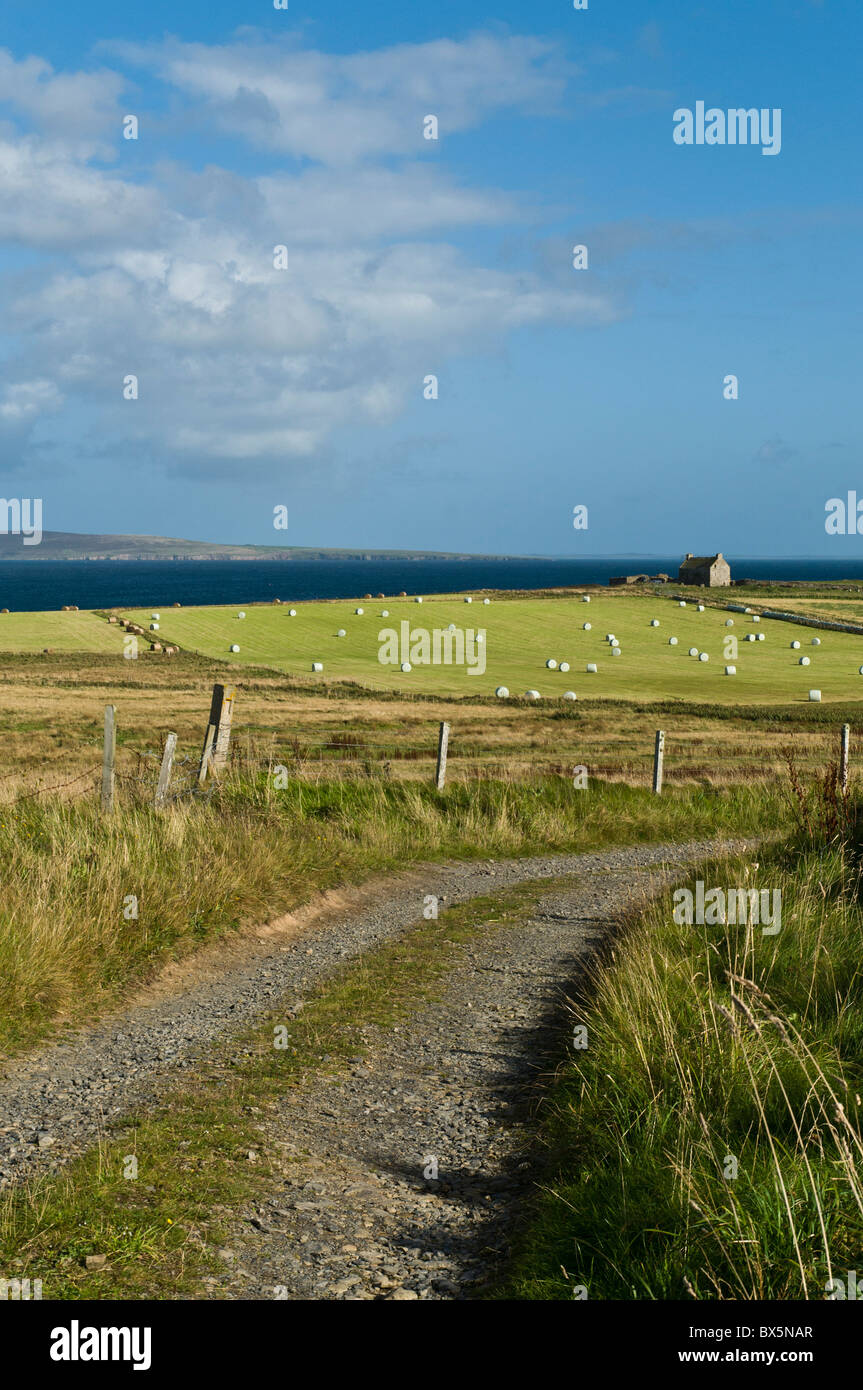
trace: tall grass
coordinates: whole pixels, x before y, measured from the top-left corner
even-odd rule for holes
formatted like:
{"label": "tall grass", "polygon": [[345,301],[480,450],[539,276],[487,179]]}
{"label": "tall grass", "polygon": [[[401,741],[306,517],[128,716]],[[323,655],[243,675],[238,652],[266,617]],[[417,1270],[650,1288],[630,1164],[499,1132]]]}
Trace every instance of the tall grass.
{"label": "tall grass", "polygon": [[28,803],[0,808],[0,853],[4,867],[0,891],[0,1048],[10,1051],[31,1041],[58,1019],[92,1017],[170,957],[186,954],[201,943],[304,903],[321,890],[360,881],[374,872],[445,857],[502,856],[643,840],[677,840],[716,833],[751,834],[783,824],[789,815],[777,792],[687,790],[659,797],[618,785],[577,792],[563,776],[526,783],[485,780],[469,786],[455,784],[442,795],[425,785],[380,781],[359,771],[355,778],[309,783],[297,779],[278,792],[266,777],[232,776],[209,802],[178,803],[162,815],[147,807],[127,806],[104,818],[92,803]]}
{"label": "tall grass", "polygon": [[799,788],[793,798],[802,822],[789,842],[757,857],[718,861],[697,875],[709,886],[755,886],[782,890],[782,929],[774,936],[752,925],[677,925],[669,894],[630,925],[606,969],[596,966],[573,1011],[588,1028],[588,1046],[563,1063],[542,1126],[549,1147],[547,1184],[524,1231],[506,1292],[525,1298],[566,1298],[582,1287],[590,1298],[825,1298],[828,1281],[858,1268],[863,1240],[863,1105],[863,936],[858,805],[841,802],[829,774],[820,788]]}

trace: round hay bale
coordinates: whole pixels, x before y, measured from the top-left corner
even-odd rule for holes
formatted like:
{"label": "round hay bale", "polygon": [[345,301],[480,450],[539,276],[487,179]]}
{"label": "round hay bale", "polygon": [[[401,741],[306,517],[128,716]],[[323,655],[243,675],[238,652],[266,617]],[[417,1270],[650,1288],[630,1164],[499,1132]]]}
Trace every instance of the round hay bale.
{"label": "round hay bale", "polygon": [[323,663],[317,661],[312,663],[312,668],[313,672],[323,672]]}
{"label": "round hay bale", "polygon": [[344,638],[347,634],[345,629],[338,629],[336,636],[340,638]]}
{"label": "round hay bale", "polygon": [[765,638],[765,634],[763,633],[758,633],[757,636],[757,641],[762,641],[766,640]]}
{"label": "round hay bale", "polygon": [[151,615],[151,619],[155,621],[159,621],[161,615],[157,612],[153,612]]}
{"label": "round hay bale", "polygon": [[801,644],[799,640],[795,640],[790,643],[791,649],[796,650],[800,648]]}
{"label": "round hay bale", "polygon": [[725,620],[725,627],[734,627],[734,620],[729,618],[729,619]]}
{"label": "round hay bale", "polygon": [[698,657],[699,653],[698,649],[694,647],[690,647],[688,654],[693,657]]}
{"label": "round hay bale", "polygon": [[[174,602],[172,605],[173,608],[180,608],[182,605],[178,602]],[[282,601],[277,599],[273,602],[280,602]]]}
{"label": "round hay bale", "polygon": [[406,591],[400,591],[399,596],[400,597],[407,597]]}
{"label": "round hay bale", "polygon": [[275,598],[270,602],[274,605],[281,605],[282,601],[280,598]]}
{"label": "round hay bale", "polygon": [[589,623],[583,623],[583,631],[591,631],[593,626]]}
{"label": "round hay bale", "polygon": [[698,657],[699,662],[705,662],[709,661],[709,655],[705,652],[701,652]]}
{"label": "round hay bale", "polygon": [[420,596],[416,596],[414,600],[416,604],[422,604],[424,599]]}
{"label": "round hay bale", "polygon": [[808,656],[804,656],[799,659],[798,664],[802,666],[810,666],[810,659]]}
{"label": "round hay bale", "polygon": [[383,593],[379,593],[377,596],[378,599],[383,599],[387,596]]}
{"label": "round hay bale", "polygon": [[547,669],[552,670],[557,669],[557,661],[554,659],[548,659],[545,664]]}
{"label": "round hay bale", "polygon": [[679,601],[679,606],[684,609],[687,605],[686,606],[686,601]]}
{"label": "round hay bale", "polygon": [[577,699],[577,694],[573,691],[566,691],[563,695],[562,699],[573,701]]}
{"label": "round hay bale", "polygon": [[293,608],[292,607],[289,611],[289,617],[293,617],[297,616],[297,610]]}
{"label": "round hay bale", "polygon": [[498,698],[504,699],[509,697],[509,689],[505,686],[500,686],[496,688],[495,693]]}
{"label": "round hay bale", "polygon": [[[43,654],[53,654],[54,650],[53,648],[43,648]],[[863,673],[863,668],[861,668],[861,673]]]}
{"label": "round hay bale", "polygon": [[364,600],[368,601],[372,599],[372,595],[369,593],[364,596]]}
{"label": "round hay bale", "polygon": [[473,600],[471,596],[465,596],[464,601],[467,604],[472,604]]}
{"label": "round hay bale", "polygon": [[697,607],[697,611],[700,612],[704,612],[705,610],[705,605],[701,604],[700,603]]}
{"label": "round hay bale", "polygon": [[736,666],[729,665],[725,667],[724,674],[727,676],[736,675]]}
{"label": "round hay bale", "polygon": [[612,648],[612,656],[621,656],[622,652],[621,648],[617,645]]}
{"label": "round hay bale", "polygon": [[151,622],[149,626],[150,631],[160,631],[160,626],[158,622]]}
{"label": "round hay bale", "polygon": [[525,692],[525,698],[534,701],[541,699],[540,692],[534,689],[530,689]]}
{"label": "round hay bale", "polygon": [[381,615],[381,617],[385,617],[383,618],[389,617],[389,610],[382,610]]}
{"label": "round hay bale", "polygon": [[163,649],[161,644],[158,642],[153,642],[149,644],[149,650],[152,652],[162,652]]}
{"label": "round hay bale", "polygon": [[674,636],[669,638],[668,644],[672,646],[678,645],[678,638]]}
{"label": "round hay bale", "polygon": [[[108,619],[109,624],[118,624],[118,619],[115,615],[111,615]],[[8,612],[8,610],[4,608],[3,612]]]}
{"label": "round hay bale", "polygon": [[656,627],[660,626],[660,620],[653,618],[655,619],[651,619],[650,624],[651,627]]}
{"label": "round hay bale", "polygon": [[240,647],[236,644],[231,644],[229,649],[231,653],[236,654],[240,652]]}
{"label": "round hay bale", "polygon": [[752,623],[756,624],[760,623],[761,620],[759,615],[754,615],[752,619]]}
{"label": "round hay bale", "polygon": [[814,690],[810,689],[808,693],[808,697],[810,701],[819,702],[821,701],[821,690]]}
{"label": "round hay bale", "polygon": [[490,605],[491,600],[487,597],[486,596],[483,600],[483,604],[486,605]]}
{"label": "round hay bale", "polygon": [[816,637],[811,638],[811,646],[821,646],[821,639]]}
{"label": "round hay bale", "polygon": [[361,616],[364,614],[364,610],[361,606],[355,609],[355,615]]}
{"label": "round hay bale", "polygon": [[748,642],[755,642],[755,634],[750,633],[746,635],[744,640]]}
{"label": "round hay bale", "polygon": [[484,642],[484,635],[481,631],[476,634],[475,641],[478,643]]}
{"label": "round hay bale", "polygon": [[587,603],[591,603],[591,596],[587,595],[582,595],[582,602]]}
{"label": "round hay bale", "polygon": [[403,673],[409,673],[412,669],[410,662],[402,662],[400,669]]}
{"label": "round hay bale", "polygon": [[566,673],[569,671],[570,667],[568,662],[562,661],[559,665],[559,669],[561,673]]}
{"label": "round hay bale", "polygon": [[237,616],[238,620],[243,620],[247,617],[245,611],[238,611]]}
{"label": "round hay bale", "polygon": [[586,667],[586,673],[597,673],[598,668],[596,663],[588,663]]}

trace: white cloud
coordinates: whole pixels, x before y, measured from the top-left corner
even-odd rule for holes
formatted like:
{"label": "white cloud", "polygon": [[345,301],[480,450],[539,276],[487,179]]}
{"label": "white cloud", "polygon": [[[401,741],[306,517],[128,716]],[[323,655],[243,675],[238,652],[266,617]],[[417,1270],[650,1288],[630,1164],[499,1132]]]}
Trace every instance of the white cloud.
{"label": "white cloud", "polygon": [[383,154],[428,151],[421,124],[427,113],[439,116],[442,136],[475,127],[494,114],[511,108],[549,109],[560,101],[567,78],[578,70],[563,61],[554,45],[532,37],[476,35],[460,42],[444,39],[356,54],[331,54],[299,50],[286,43],[239,42],[221,47],[171,41],[158,44],[113,43],[104,47],[110,52],[152,71],[198,105],[200,114],[223,129],[236,132],[258,146],[340,166]]}
{"label": "white cloud", "polygon": [[[338,426],[392,422],[431,371],[442,376],[456,355],[496,347],[514,327],[543,322],[606,324],[618,315],[609,296],[583,279],[483,265],[438,237],[450,231],[531,221],[535,215],[510,195],[457,183],[437,159],[371,162],[370,155],[415,154],[420,118],[433,103],[449,130],[463,129],[510,105],[537,107],[558,97],[562,68],[550,46],[531,40],[480,37],[343,57],[241,45],[216,49],[174,44],[134,52],[182,86],[198,115],[218,117],[263,143],[325,161],[322,167],[242,173],[213,166],[196,173],[168,160],[147,171],[144,183],[94,163],[90,151],[64,147],[53,130],[0,139],[0,237],[52,253],[47,266],[21,273],[7,293],[6,322],[19,335],[18,380],[8,387],[0,418],[20,433],[70,400],[90,411],[83,448],[164,461],[168,467],[205,472],[221,461],[242,461],[247,469],[309,461]],[[41,92],[61,79],[38,65],[16,74],[18,101],[51,125],[74,85]],[[82,130],[109,107],[121,81],[105,74],[81,86]],[[139,400],[123,401],[122,380],[130,372],[139,378]],[[274,269],[272,248],[281,242],[289,247],[289,270]]]}

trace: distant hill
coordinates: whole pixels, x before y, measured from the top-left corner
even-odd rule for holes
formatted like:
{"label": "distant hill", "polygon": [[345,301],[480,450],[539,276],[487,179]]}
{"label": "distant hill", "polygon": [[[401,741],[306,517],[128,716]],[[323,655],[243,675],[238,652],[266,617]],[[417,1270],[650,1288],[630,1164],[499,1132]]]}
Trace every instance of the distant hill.
{"label": "distant hill", "polygon": [[[98,535],[44,531],[40,545],[24,545],[21,535],[0,534],[0,561],[100,561],[207,560],[214,561],[237,560],[276,560],[280,561],[322,559],[369,560],[390,559],[411,560],[476,558],[470,554],[430,551],[378,550],[223,544],[147,535]],[[503,559],[513,558],[508,556],[485,556],[482,558]]]}

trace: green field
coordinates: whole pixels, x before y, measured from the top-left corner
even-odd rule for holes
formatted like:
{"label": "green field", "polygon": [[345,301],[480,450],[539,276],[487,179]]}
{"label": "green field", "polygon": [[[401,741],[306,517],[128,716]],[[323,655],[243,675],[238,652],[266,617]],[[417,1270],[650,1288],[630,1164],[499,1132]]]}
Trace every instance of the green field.
{"label": "green field", "polygon": [[[504,685],[514,697],[536,689],[544,699],[557,699],[570,689],[580,698],[663,699],[734,704],[807,702],[810,688],[821,689],[823,701],[863,698],[863,636],[813,629],[708,607],[700,614],[693,599],[683,608],[670,598],[637,595],[595,595],[589,604],[576,597],[553,599],[494,599],[487,605],[476,595],[469,606],[460,594],[426,599],[421,605],[410,599],[361,600],[160,610],[159,639],[241,667],[264,666],[319,682],[353,680],[371,688],[442,695],[487,696]],[[382,629],[400,629],[401,621],[408,621],[411,632],[445,630],[449,625],[484,633],[486,671],[470,674],[467,664],[425,664],[415,652],[410,673],[379,660]],[[146,627],[150,623],[150,609],[125,614]],[[737,657],[724,656],[725,638],[738,638]],[[614,657],[605,638],[610,632],[619,640],[622,655]],[[570,663],[568,673],[545,668],[547,659]],[[709,655],[705,663],[688,654],[691,646]],[[762,632],[765,640],[748,642],[745,636]],[[736,676],[725,676],[725,665],[737,666]],[[312,673],[312,662],[323,663],[322,673]],[[588,662],[597,664],[597,673],[587,673]],[[810,657],[809,667],[798,665],[802,656]]]}
{"label": "green field", "polygon": [[110,625],[90,611],[67,612],[49,611],[45,612],[17,612],[0,615],[0,651],[15,653],[36,653],[48,648],[58,652],[81,652],[122,654],[122,634],[120,628]]}

